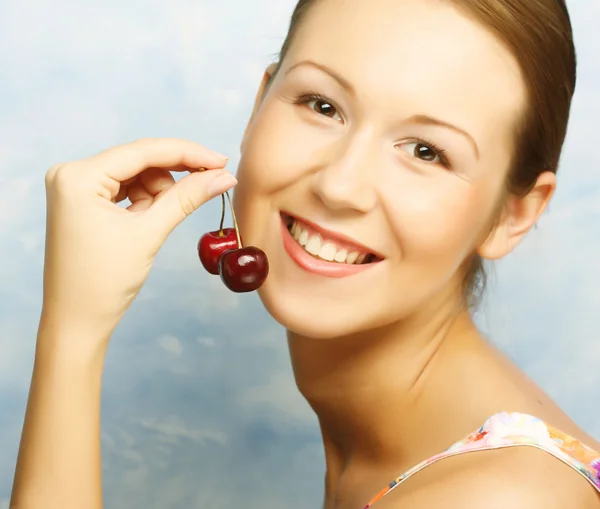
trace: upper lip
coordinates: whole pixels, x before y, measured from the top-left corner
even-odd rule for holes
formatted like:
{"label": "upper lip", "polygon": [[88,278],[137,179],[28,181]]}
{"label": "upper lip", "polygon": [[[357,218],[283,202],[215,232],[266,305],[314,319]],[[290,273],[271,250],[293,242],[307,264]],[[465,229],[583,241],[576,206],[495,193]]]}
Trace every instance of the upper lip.
{"label": "upper lip", "polygon": [[375,255],[379,260],[384,259],[383,255],[375,251],[371,248],[357,241],[351,237],[341,233],[324,228],[313,222],[296,214],[293,214],[286,211],[282,211],[283,214],[306,224],[325,237],[333,240],[337,240],[344,243],[354,245],[357,251]]}

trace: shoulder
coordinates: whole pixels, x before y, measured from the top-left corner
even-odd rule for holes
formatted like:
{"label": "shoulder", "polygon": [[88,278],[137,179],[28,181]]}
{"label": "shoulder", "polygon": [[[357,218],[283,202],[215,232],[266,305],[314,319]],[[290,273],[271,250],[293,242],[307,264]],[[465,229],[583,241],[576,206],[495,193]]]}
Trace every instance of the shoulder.
{"label": "shoulder", "polygon": [[467,454],[444,460],[427,468],[407,481],[406,485],[398,487],[399,494],[392,492],[381,500],[379,509],[398,509],[408,507],[415,509],[437,509],[441,507],[448,509],[537,509],[600,509],[600,496],[593,486],[575,470],[544,451],[529,447],[517,447]]}

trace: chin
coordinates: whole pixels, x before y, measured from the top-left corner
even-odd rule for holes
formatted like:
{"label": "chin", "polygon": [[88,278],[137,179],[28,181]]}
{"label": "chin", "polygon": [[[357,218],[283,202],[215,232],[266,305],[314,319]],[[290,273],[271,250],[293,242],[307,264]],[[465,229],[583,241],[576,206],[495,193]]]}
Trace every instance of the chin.
{"label": "chin", "polygon": [[294,295],[294,288],[288,287],[286,292],[276,288],[277,283],[271,281],[263,285],[258,292],[260,298],[267,311],[277,322],[289,331],[301,336],[316,339],[327,340],[349,335],[357,332],[360,326],[349,319],[353,316],[362,316],[348,304],[344,307],[336,306],[336,309],[332,309],[331,303],[318,299],[307,300],[304,296]]}
{"label": "chin", "polygon": [[378,325],[372,321],[373,315],[381,313],[381,309],[369,309],[361,297],[367,294],[374,295],[377,277],[369,277],[365,274],[346,278],[332,278],[310,273],[295,265],[283,249],[269,245],[265,247],[270,265],[269,276],[257,293],[266,309],[276,321],[288,330],[299,335],[316,339],[331,339],[354,334]]}
{"label": "chin", "polygon": [[[311,289],[304,285],[293,285],[289,283],[284,283],[275,276],[266,282],[258,291],[259,296],[268,313],[281,325],[289,331],[303,337],[322,340],[331,340],[363,333],[389,325],[398,320],[397,309],[384,309],[381,302],[373,302],[373,306],[365,306],[365,302],[360,298],[344,297],[332,298],[327,292],[317,293],[318,284]],[[357,294],[364,295],[364,291]]]}

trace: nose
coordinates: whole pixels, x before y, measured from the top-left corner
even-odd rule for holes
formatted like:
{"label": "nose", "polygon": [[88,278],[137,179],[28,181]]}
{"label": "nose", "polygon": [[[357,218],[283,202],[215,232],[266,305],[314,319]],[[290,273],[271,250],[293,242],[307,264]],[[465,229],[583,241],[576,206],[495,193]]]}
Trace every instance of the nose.
{"label": "nose", "polygon": [[325,206],[333,210],[350,209],[364,213],[373,209],[377,203],[376,183],[377,167],[380,163],[381,156],[376,148],[374,141],[367,132],[344,140],[338,140],[339,144],[331,148],[331,155],[319,171],[315,173],[312,183],[312,191]]}

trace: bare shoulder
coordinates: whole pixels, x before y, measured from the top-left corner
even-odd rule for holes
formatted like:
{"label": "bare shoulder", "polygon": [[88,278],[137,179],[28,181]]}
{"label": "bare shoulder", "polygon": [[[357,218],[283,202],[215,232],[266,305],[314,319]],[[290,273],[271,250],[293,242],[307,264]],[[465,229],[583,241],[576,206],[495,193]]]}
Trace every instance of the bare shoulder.
{"label": "bare shoulder", "polygon": [[378,502],[373,509],[397,509],[409,507],[413,509],[437,509],[441,507],[448,509],[537,509],[600,509],[600,496],[593,486],[579,472],[543,451],[529,447],[518,447],[507,449],[466,454],[444,460],[425,469],[402,485]]}

